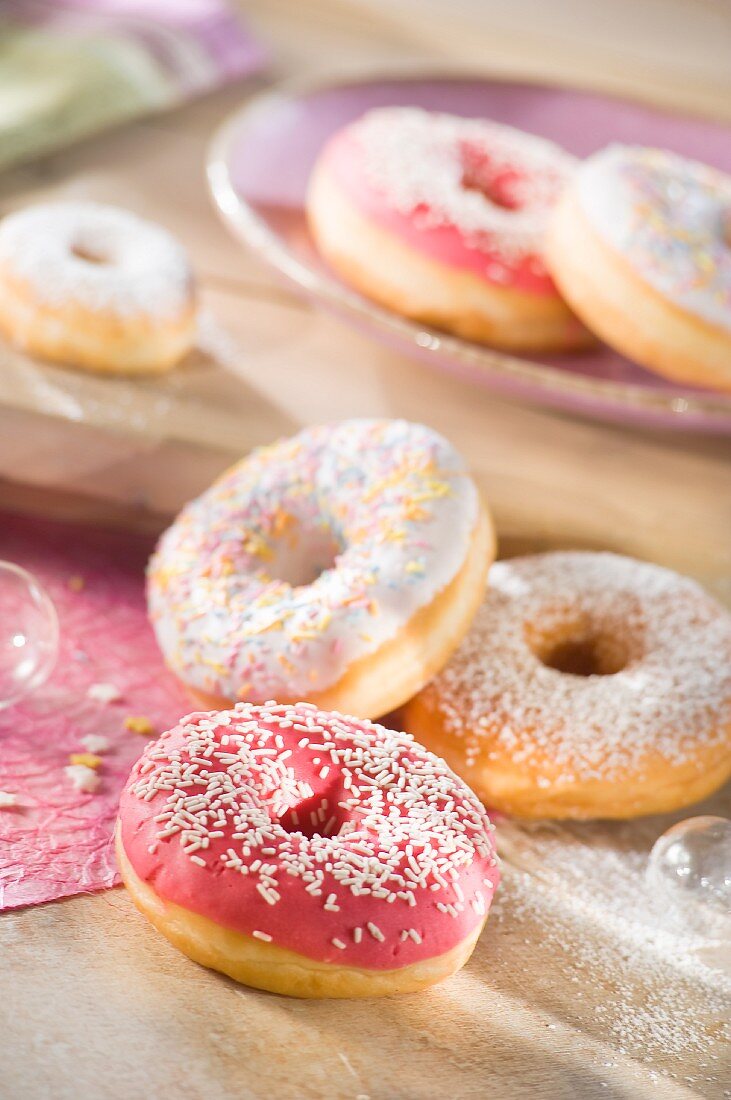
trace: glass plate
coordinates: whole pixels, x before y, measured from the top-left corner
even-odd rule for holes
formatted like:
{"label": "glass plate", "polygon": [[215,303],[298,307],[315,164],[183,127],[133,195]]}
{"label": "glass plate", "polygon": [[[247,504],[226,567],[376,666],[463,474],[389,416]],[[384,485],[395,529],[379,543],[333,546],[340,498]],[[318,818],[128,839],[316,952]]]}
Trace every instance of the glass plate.
{"label": "glass plate", "polygon": [[658,145],[707,162],[731,173],[731,130],[718,123],[672,114],[624,100],[581,91],[491,79],[443,76],[399,76],[313,87],[288,89],[257,97],[225,123],[213,141],[208,164],[209,183],[215,203],[233,231],[300,291],[362,330],[403,353],[497,391],[538,403],[615,421],[676,429],[731,434],[731,395],[678,386],[648,372],[604,346],[583,353],[534,359],[505,354],[407,320],[375,305],[340,282],[317,256],[307,228],[304,207],[308,177],[319,150],[334,131],[376,105],[414,105],[461,115],[487,117],[551,138],[581,158],[612,141]]}

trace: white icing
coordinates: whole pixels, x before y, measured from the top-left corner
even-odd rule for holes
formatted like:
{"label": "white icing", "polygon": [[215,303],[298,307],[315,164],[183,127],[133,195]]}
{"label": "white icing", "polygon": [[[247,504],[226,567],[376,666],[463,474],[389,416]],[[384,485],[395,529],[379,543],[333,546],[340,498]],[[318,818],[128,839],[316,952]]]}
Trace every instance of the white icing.
{"label": "white icing", "polygon": [[580,206],[595,231],[618,252],[640,278],[683,309],[715,325],[731,331],[731,249],[728,236],[731,228],[731,177],[709,167],[666,151],[614,145],[587,159],[576,176]]}
{"label": "white icing", "polygon": [[0,264],[16,279],[27,285],[36,299],[47,305],[59,307],[75,303],[93,312],[110,313],[123,317],[142,315],[154,318],[174,317],[191,307],[193,289],[191,270],[184,249],[166,230],[125,210],[95,203],[60,202],[33,206],[7,216],[0,223]]}
{"label": "white icing", "polygon": [[158,639],[168,663],[191,687],[229,699],[304,698],[337,682],[354,661],[379,649],[454,578],[464,563],[478,515],[478,494],[461,457],[444,438],[426,427],[402,421],[356,420],[315,428],[251,454],[184,510],[162,539],[149,571],[149,605]]}

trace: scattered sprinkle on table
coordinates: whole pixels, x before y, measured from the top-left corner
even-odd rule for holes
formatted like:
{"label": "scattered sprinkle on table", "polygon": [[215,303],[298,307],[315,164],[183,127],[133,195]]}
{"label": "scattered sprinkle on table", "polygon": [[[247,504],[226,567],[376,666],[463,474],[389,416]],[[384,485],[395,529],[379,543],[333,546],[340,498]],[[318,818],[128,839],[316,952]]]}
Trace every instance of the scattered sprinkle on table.
{"label": "scattered sprinkle on table", "polygon": [[105,704],[109,704],[120,701],[122,697],[120,690],[113,684],[102,682],[92,684],[87,691],[87,697],[95,701]]}
{"label": "scattered sprinkle on table", "polygon": [[150,719],[145,716],[136,716],[128,715],[124,721],[124,728],[130,731],[145,736],[154,736],[155,732],[155,728]]}
{"label": "scattered sprinkle on table", "polygon": [[72,763],[64,768],[66,775],[76,789],[88,793],[94,793],[99,787],[100,779],[94,768],[90,767],[83,763]]}
{"label": "scattered sprinkle on table", "polygon": [[95,770],[101,765],[102,761],[101,757],[92,753],[72,753],[69,757],[69,761],[71,765],[82,766]]}
{"label": "scattered sprinkle on table", "polygon": [[88,753],[95,754],[103,753],[109,750],[110,744],[109,739],[101,735],[89,734],[80,739],[81,743]]}

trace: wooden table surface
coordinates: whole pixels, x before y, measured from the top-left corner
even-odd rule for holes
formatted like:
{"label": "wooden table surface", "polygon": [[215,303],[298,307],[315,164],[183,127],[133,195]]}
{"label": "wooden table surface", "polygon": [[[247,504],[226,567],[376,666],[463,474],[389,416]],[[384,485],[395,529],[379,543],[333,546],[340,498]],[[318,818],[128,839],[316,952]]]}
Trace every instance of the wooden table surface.
{"label": "wooden table surface", "polygon": [[[250,85],[98,138],[43,162],[6,174],[0,182],[0,202],[11,208],[47,194],[72,194],[116,201],[167,223],[188,245],[202,278],[205,308],[235,341],[237,410],[224,441],[157,440],[78,426],[72,442],[67,421],[40,421],[26,408],[5,409],[0,416],[0,505],[105,522],[155,527],[188,496],[205,486],[232,456],[306,423],[355,415],[404,416],[429,423],[459,443],[494,511],[503,552],[561,546],[614,549],[657,561],[696,576],[731,606],[731,440],[625,430],[509,402],[401,359],[304,305],[229,238],[211,210],[204,183],[203,156],[213,127],[254,88]],[[377,1100],[419,1097],[573,1098],[723,1096],[723,1055],[717,1049],[682,1056],[662,1050],[636,1055],[596,1024],[595,974],[570,988],[561,985],[561,967],[528,921],[503,911],[489,924],[471,964],[451,982],[426,994],[374,1003],[301,1003],[246,990],[188,963],[135,914],[122,890],[4,915],[0,920],[0,981],[3,1003],[0,1037],[0,1096],[9,1098],[110,1098],[344,1097]],[[344,66],[444,59],[446,49],[390,17],[380,22],[361,4],[273,0],[253,12],[258,27],[274,42],[278,75],[341,71]],[[665,100],[674,90],[665,78],[654,90]],[[514,68],[524,70],[526,59],[515,42]],[[709,73],[707,101],[723,76]],[[504,72],[512,60],[504,49],[495,63]],[[652,94],[635,71],[633,90]]]}

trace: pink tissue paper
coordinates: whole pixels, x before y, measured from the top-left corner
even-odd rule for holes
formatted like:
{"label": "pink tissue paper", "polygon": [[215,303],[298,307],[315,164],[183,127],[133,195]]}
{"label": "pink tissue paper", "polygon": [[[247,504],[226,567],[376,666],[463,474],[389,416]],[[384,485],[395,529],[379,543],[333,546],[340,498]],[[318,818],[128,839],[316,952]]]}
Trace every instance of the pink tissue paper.
{"label": "pink tissue paper", "polygon": [[[0,791],[15,795],[15,805],[0,809],[0,911],[114,886],[119,881],[114,860],[112,838],[119,795],[129,770],[149,739],[124,727],[127,716],[146,717],[160,733],[193,708],[181,686],[164,667],[145,613],[144,569],[152,541],[141,536],[7,515],[0,515],[0,557],[23,566],[38,577],[57,606],[61,635],[59,660],[49,681],[33,696],[0,712]],[[90,734],[108,739],[109,748],[100,753],[99,785],[95,794],[78,791],[64,771],[71,754],[87,752],[82,740]],[[117,701],[99,701],[92,685],[108,685],[120,695]]]}

